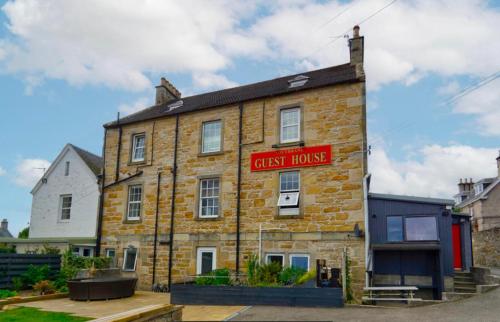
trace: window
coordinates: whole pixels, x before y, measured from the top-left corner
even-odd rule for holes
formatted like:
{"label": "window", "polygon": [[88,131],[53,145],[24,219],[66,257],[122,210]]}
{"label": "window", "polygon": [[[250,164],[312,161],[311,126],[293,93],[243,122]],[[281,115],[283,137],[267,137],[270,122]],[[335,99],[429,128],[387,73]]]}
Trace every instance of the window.
{"label": "window", "polygon": [[289,171],[287,172],[280,172],[280,193],[278,201],[279,213],[281,215],[299,215],[299,201],[300,179],[300,175],[299,171]]}
{"label": "window", "polygon": [[61,220],[69,220],[71,216],[72,196],[73,195],[63,195],[59,198],[61,198]]}
{"label": "window", "polygon": [[82,256],[85,257],[90,257],[91,255],[91,249],[89,248],[83,248],[83,251]]}
{"label": "window", "polygon": [[141,213],[142,193],[142,186],[140,185],[131,185],[133,186],[129,186],[128,201],[127,212],[127,219],[130,220],[139,220],[140,218]]}
{"label": "window", "polygon": [[126,249],[125,248],[124,253],[123,270],[126,271],[135,271],[136,267],[137,253],[137,249],[133,247],[130,247]]}
{"label": "window", "polygon": [[387,219],[387,240],[391,242],[397,242],[402,241],[404,240],[403,233],[403,217],[399,216],[388,216]]}
{"label": "window", "polygon": [[131,161],[134,162],[141,162],[145,160],[145,134],[135,134],[137,135],[133,135],[133,139],[132,156]]}
{"label": "window", "polygon": [[281,110],[280,125],[280,142],[285,143],[296,142],[300,140],[300,108],[291,108],[289,109],[285,109]]}
{"label": "window", "polygon": [[83,247],[77,246],[79,247],[73,247],[72,249],[72,253],[77,256],[88,257],[94,256],[93,255],[93,248],[91,247]]}
{"label": "window", "polygon": [[80,248],[78,247],[73,247],[72,250],[73,255],[79,256],[80,254]]}
{"label": "window", "polygon": [[207,274],[216,269],[216,248],[214,247],[204,247],[202,248],[198,248],[197,251],[197,272],[195,272],[199,275],[203,275]]}
{"label": "window", "polygon": [[204,218],[218,217],[219,213],[219,206],[220,184],[220,179],[218,178],[200,179],[200,188],[199,211],[199,217]]}
{"label": "window", "polygon": [[115,249],[113,248],[107,248],[106,251],[105,256],[109,258],[114,258],[115,256]]}
{"label": "window", "polygon": [[68,160],[65,165],[65,176],[68,176],[69,174],[70,167],[70,163]]}
{"label": "window", "polygon": [[277,262],[282,268],[284,265],[284,255],[282,254],[267,254],[266,257],[266,263],[268,264],[273,262]]}
{"label": "window", "polygon": [[204,122],[202,126],[202,153],[210,153],[217,152],[221,151],[221,120],[216,121]]}
{"label": "window", "polygon": [[437,225],[436,218],[433,216],[422,216],[420,217],[409,217],[405,218],[405,222],[406,240],[411,241],[423,241],[438,240]]}
{"label": "window", "polygon": [[475,196],[476,195],[478,195],[483,192],[483,184],[478,184],[474,185]]}
{"label": "window", "polygon": [[290,257],[290,267],[295,267],[304,269],[308,271],[309,271],[310,259],[309,255],[301,254],[291,254]]}

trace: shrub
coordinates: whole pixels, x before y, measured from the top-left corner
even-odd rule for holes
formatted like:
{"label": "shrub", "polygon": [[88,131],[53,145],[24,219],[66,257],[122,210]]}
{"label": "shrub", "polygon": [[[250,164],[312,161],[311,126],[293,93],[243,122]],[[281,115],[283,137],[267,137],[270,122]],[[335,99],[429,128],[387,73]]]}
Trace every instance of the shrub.
{"label": "shrub", "polygon": [[281,265],[279,263],[275,262],[271,262],[271,263],[260,265],[259,266],[257,270],[257,274],[256,278],[258,282],[258,283],[265,284],[274,284],[278,283],[278,276],[282,269]]}
{"label": "shrub", "polygon": [[255,254],[251,254],[248,259],[246,263],[247,271],[247,281],[249,285],[256,285],[258,282],[257,278],[258,276],[258,271],[259,265],[258,258]]}
{"label": "shrub", "polygon": [[55,293],[55,287],[53,283],[51,281],[47,280],[44,280],[40,281],[34,285],[33,284],[33,289],[39,293],[40,295],[44,295],[51,294]]}
{"label": "shrub", "polygon": [[231,285],[230,273],[228,269],[226,268],[222,268],[224,269],[216,269],[209,273],[204,276],[197,277],[195,281],[196,286],[197,285]]}
{"label": "shrub", "polygon": [[41,254],[52,255],[59,255],[60,253],[60,249],[56,247],[53,247],[47,244],[44,244],[43,247],[42,251],[41,249]]}
{"label": "shrub", "polygon": [[14,253],[12,254],[16,253],[16,249],[15,248],[10,246],[0,245],[0,253]]}
{"label": "shrub", "polygon": [[0,299],[2,299],[12,297],[17,295],[17,292],[15,291],[8,290],[4,289],[0,289]]}
{"label": "shrub", "polygon": [[20,291],[23,287],[24,285],[23,281],[21,277],[13,277],[12,280],[13,289],[16,291]]}
{"label": "shrub", "polygon": [[50,269],[48,265],[37,265],[39,266],[30,265],[27,271],[23,274],[22,275],[22,279],[24,284],[30,286],[32,286],[41,281],[49,279],[50,271]]}
{"label": "shrub", "polygon": [[296,285],[301,285],[311,280],[316,278],[316,270],[312,270],[308,272],[307,272],[298,278],[295,282]]}
{"label": "shrub", "polygon": [[289,285],[296,284],[297,280],[305,274],[308,272],[305,269],[296,267],[287,267],[280,272],[278,276],[279,282],[284,285]]}
{"label": "shrub", "polygon": [[67,250],[62,257],[62,266],[60,276],[66,279],[71,279],[75,277],[79,270],[84,269],[88,269],[93,266],[97,269],[110,268],[111,258],[97,257],[84,257],[78,256],[72,253],[71,250]]}

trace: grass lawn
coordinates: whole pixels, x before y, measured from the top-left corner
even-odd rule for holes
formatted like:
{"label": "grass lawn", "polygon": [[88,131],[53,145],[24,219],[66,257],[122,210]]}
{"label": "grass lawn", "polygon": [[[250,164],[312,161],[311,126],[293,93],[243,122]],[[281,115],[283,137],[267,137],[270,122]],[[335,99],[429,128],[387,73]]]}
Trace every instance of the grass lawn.
{"label": "grass lawn", "polygon": [[91,320],[91,318],[74,316],[67,313],[54,312],[42,311],[38,309],[26,307],[17,308],[0,312],[0,322],[23,322],[27,321],[32,322],[67,322],[86,321]]}

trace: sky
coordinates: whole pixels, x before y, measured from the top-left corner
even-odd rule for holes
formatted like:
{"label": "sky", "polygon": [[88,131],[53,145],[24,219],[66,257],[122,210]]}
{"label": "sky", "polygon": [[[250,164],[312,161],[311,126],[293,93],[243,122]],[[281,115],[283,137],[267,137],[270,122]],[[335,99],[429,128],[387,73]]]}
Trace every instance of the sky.
{"label": "sky", "polygon": [[115,119],[118,112],[125,115],[152,105],[154,98],[154,87],[164,75],[186,96],[345,63],[349,60],[346,35],[352,36],[352,27],[359,23],[365,40],[365,68],[367,80],[368,139],[371,146],[368,169],[372,175],[371,191],[400,194],[449,198],[453,196],[459,178],[479,179],[497,175],[496,160],[500,142],[500,1],[462,0],[398,0],[310,1],[298,0],[255,1],[231,0],[196,1],[68,0],[0,0],[0,128],[3,134],[0,139],[0,217],[8,219],[11,232],[15,234],[28,224],[31,210],[31,189],[66,143],[72,143],[97,154],[101,154],[104,123]]}

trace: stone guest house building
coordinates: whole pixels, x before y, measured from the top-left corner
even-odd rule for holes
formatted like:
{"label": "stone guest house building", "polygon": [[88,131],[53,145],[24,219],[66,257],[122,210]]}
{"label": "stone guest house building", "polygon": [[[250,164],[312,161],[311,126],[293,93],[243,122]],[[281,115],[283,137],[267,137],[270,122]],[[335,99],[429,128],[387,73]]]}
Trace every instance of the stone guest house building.
{"label": "stone guest house building", "polygon": [[350,63],[229,89],[184,98],[165,78],[157,88],[156,105],[106,125],[104,152],[105,164],[103,188],[104,192],[100,237],[100,253],[115,257],[122,270],[138,272],[140,288],[148,289],[154,284],[179,282],[190,276],[225,267],[242,272],[249,254],[259,254],[259,229],[263,230],[261,254],[263,261],[280,261],[285,267],[290,265],[313,268],[317,259],[325,259],[330,267],[341,267],[341,252],[345,246],[350,252],[354,288],[359,291],[364,280],[365,262],[365,247],[363,234],[356,234],[357,227],[365,231],[363,179],[367,172],[365,82],[363,67],[363,37],[359,37],[359,28],[355,28],[350,44]]}

